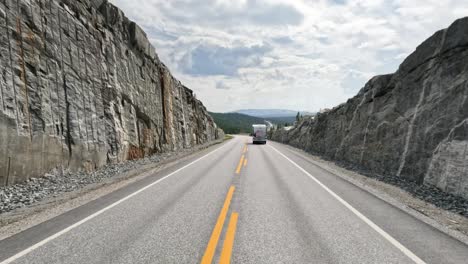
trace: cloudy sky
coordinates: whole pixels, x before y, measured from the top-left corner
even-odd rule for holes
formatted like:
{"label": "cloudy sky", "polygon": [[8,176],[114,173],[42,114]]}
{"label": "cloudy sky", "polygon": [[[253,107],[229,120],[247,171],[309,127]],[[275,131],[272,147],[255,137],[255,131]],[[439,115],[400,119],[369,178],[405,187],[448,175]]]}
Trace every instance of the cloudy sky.
{"label": "cloudy sky", "polygon": [[246,108],[279,108],[314,111],[338,105],[356,94],[369,78],[375,75],[394,72],[406,56],[437,30],[447,27],[456,19],[468,15],[468,1],[464,0],[110,0],[125,12],[127,16],[144,28],[162,60],[177,78],[194,91],[210,111],[223,112]]}

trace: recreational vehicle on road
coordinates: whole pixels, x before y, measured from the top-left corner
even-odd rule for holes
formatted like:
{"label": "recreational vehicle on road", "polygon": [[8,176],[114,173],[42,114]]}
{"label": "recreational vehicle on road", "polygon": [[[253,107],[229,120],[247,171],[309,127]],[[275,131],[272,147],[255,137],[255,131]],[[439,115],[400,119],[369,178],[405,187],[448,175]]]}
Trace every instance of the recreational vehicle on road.
{"label": "recreational vehicle on road", "polygon": [[253,139],[253,144],[266,144],[266,138],[267,132],[266,134],[267,129],[266,125],[262,124],[254,124],[253,127],[253,135],[252,133]]}

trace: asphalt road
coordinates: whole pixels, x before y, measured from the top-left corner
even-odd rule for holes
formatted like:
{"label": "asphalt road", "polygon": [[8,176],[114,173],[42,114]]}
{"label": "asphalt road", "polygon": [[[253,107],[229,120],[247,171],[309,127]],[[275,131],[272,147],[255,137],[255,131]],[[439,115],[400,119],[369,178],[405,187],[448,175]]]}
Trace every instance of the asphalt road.
{"label": "asphalt road", "polygon": [[248,137],[239,136],[227,142],[208,149],[181,163],[4,240],[0,241],[0,263],[230,263],[454,263],[468,263],[468,246],[450,237],[361,189],[314,165],[302,154],[280,144],[269,142],[265,145],[252,145]]}

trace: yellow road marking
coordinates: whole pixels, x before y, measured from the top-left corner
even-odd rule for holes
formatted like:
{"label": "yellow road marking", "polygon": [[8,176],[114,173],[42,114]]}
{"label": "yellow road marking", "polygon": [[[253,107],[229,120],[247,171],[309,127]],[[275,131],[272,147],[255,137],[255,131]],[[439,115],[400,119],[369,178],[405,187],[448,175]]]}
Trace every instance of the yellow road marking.
{"label": "yellow road marking", "polygon": [[216,247],[218,243],[219,238],[221,234],[222,228],[224,224],[229,207],[235,188],[234,186],[231,186],[228,192],[223,206],[214,228],[206,249],[200,264],[211,264],[213,258],[215,253]]}
{"label": "yellow road marking", "polygon": [[242,166],[243,164],[244,159],[244,155],[242,155],[236,170],[236,174],[239,174]]}
{"label": "yellow road marking", "polygon": [[222,264],[229,264],[231,258],[235,235],[238,217],[238,213],[234,211],[231,215],[230,219],[226,233],[225,241],[224,241],[219,263]]}
{"label": "yellow road marking", "polygon": [[247,151],[247,145],[245,145],[243,151],[243,153],[246,153]]}
{"label": "yellow road marking", "polygon": [[244,167],[248,166],[247,165],[247,158],[245,158],[244,161]]}

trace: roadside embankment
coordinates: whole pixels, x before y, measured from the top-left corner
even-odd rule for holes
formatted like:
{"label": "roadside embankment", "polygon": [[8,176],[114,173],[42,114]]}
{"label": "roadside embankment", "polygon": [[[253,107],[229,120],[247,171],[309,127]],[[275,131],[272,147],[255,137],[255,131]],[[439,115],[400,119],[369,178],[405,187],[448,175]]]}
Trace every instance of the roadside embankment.
{"label": "roadside embankment", "polygon": [[112,164],[101,168],[89,174],[79,172],[63,171],[65,172],[54,171],[41,178],[33,178],[25,182],[9,186],[0,187],[0,238],[26,228],[34,223],[38,223],[109,193],[138,180],[150,176],[157,171],[180,162],[205,149],[224,141],[219,140],[187,149],[150,156],[143,159],[130,161],[118,164]]}

